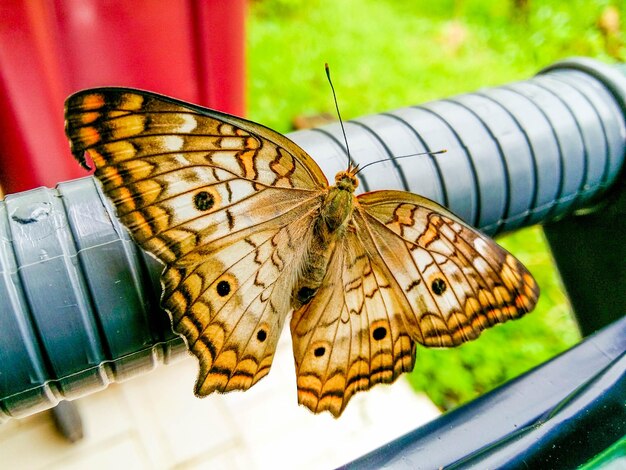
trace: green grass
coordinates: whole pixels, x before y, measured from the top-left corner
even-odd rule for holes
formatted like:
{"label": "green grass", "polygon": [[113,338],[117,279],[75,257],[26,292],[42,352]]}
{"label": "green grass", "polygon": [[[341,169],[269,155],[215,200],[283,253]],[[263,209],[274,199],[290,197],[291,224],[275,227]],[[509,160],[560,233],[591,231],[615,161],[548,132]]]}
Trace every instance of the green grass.
{"label": "green grass", "polygon": [[[529,78],[543,67],[566,57],[581,55],[612,61],[597,23],[601,13],[611,2],[604,0],[528,0],[527,8],[517,8],[513,0],[416,0],[258,0],[251,2],[248,36],[248,116],[282,132],[289,132],[291,119],[298,114],[334,112],[332,99],[323,69],[325,61],[331,65],[343,117],[347,119],[420,103],[481,88]],[[537,310],[523,319],[494,328],[484,333],[479,340],[455,349],[435,350],[419,348],[416,369],[409,379],[416,389],[425,391],[442,408],[450,408],[473,398],[559,353],[578,341],[579,335],[540,229],[535,226],[501,239],[501,243],[527,265],[539,282],[542,292]],[[626,12],[623,2],[615,2],[622,17]],[[620,41],[624,36],[623,28],[612,41]],[[624,59],[622,49],[612,55]]]}

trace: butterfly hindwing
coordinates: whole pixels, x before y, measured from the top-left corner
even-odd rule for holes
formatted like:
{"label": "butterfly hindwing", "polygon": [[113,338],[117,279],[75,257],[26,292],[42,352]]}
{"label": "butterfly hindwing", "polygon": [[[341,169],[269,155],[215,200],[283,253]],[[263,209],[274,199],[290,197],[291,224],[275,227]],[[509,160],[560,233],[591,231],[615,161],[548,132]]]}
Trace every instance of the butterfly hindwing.
{"label": "butterfly hindwing", "polygon": [[302,255],[302,247],[299,243],[311,236],[311,216],[279,229],[256,232],[215,252],[206,262],[191,266],[169,265],[162,277],[164,290],[163,305],[170,313],[175,331],[185,336],[189,349],[200,359],[200,370],[195,390],[197,395],[204,396],[214,391],[225,392],[238,389],[247,389],[268,373],[285,318],[290,309],[289,296],[283,295],[289,288]]}
{"label": "butterfly hindwing", "polygon": [[322,287],[309,304],[294,312],[291,327],[297,378],[299,402],[315,412],[327,410],[337,417],[342,413],[351,397],[358,391],[368,390],[377,383],[392,383],[401,373],[413,370],[415,355],[415,345],[403,324],[402,313],[403,304],[393,288],[391,278],[373,260],[367,249],[354,231],[347,231],[342,245],[338,247],[331,259]]}

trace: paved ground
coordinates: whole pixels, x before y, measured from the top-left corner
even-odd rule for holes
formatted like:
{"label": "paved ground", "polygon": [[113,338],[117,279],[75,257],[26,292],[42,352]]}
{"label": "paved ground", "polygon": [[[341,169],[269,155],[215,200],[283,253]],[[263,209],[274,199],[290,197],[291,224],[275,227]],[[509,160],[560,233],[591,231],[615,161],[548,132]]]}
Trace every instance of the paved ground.
{"label": "paved ground", "polygon": [[407,432],[437,416],[439,412],[426,397],[415,394],[402,377],[392,386],[377,385],[372,391],[355,396],[340,419],[335,421],[328,413],[316,416],[297,404],[293,363],[288,337],[283,337],[271,373],[248,392],[209,396],[201,400],[194,397],[192,391],[197,366],[195,359],[189,357],[122,384],[115,384],[104,391],[85,397],[77,402],[84,423],[85,439],[72,445],[57,433],[49,412],[18,420],[11,420],[0,426],[0,467],[10,469],[62,468],[67,469],[103,468],[198,469],[230,469],[335,468]]}

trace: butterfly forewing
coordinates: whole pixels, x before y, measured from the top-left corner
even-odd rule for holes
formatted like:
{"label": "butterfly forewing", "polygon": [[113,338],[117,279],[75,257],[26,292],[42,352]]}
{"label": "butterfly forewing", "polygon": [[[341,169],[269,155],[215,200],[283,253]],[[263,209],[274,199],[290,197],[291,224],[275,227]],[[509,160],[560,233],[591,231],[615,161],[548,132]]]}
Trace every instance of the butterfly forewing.
{"label": "butterfly forewing", "polygon": [[368,232],[375,246],[377,262],[383,264],[394,277],[396,288],[411,307],[404,311],[404,321],[413,339],[427,346],[454,346],[476,338],[482,330],[492,325],[519,317],[532,310],[538,298],[539,292],[537,284],[521,263],[494,242],[467,225],[444,208],[427,199],[406,192],[392,191],[379,191],[358,196],[361,217],[355,217],[359,232]]}
{"label": "butterfly forewing", "polygon": [[[240,175],[263,184],[295,187],[303,189],[324,189],[328,184],[323,173],[312,158],[286,137],[260,124],[150,92],[123,88],[100,88],[78,92],[66,100],[66,131],[70,140],[73,154],[85,165],[83,152],[88,149],[98,169],[104,166],[97,163],[114,163],[152,156],[171,155],[175,157],[182,153],[194,163],[190,153],[201,153],[196,164],[206,165],[206,158],[215,158],[217,167],[222,166]],[[159,159],[153,163],[156,171],[163,170],[168,159]],[[182,160],[171,159],[177,169]],[[101,157],[99,150],[104,150],[105,155],[102,161],[95,161]],[[260,153],[263,159],[253,158]]]}
{"label": "butterfly forewing", "polygon": [[88,151],[96,167],[96,175],[116,207],[122,221],[141,245],[167,263],[174,262],[200,248],[203,255],[211,250],[210,244],[239,233],[246,228],[276,224],[276,218],[287,217],[291,210],[301,210],[303,202],[317,197],[317,193],[326,187],[326,180],[316,164],[296,146],[285,148],[276,143],[290,142],[283,136],[260,125],[149,93],[123,89],[100,89],[78,93],[69,98],[66,105],[66,130],[76,157],[84,163],[84,152]]}

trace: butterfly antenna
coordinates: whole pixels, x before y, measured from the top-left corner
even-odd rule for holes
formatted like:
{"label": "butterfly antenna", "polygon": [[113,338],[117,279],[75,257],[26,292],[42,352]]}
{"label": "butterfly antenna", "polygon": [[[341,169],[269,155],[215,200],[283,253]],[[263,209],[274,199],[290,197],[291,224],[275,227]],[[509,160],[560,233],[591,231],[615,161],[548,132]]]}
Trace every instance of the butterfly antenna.
{"label": "butterfly antenna", "polygon": [[430,156],[446,153],[447,151],[446,149],[442,149],[442,150],[417,153],[387,158],[370,162],[363,166],[358,169],[354,174],[355,175],[359,173],[366,168],[372,165],[383,162],[393,160],[423,155],[432,155]]}
{"label": "butterfly antenna", "polygon": [[334,87],[330,76],[330,72],[328,63],[325,63],[325,69],[326,73],[331,89],[336,109],[344,139],[346,147],[346,150],[348,158],[348,167],[351,167],[353,162],[352,159],[346,134],[342,118],[341,117]]}

